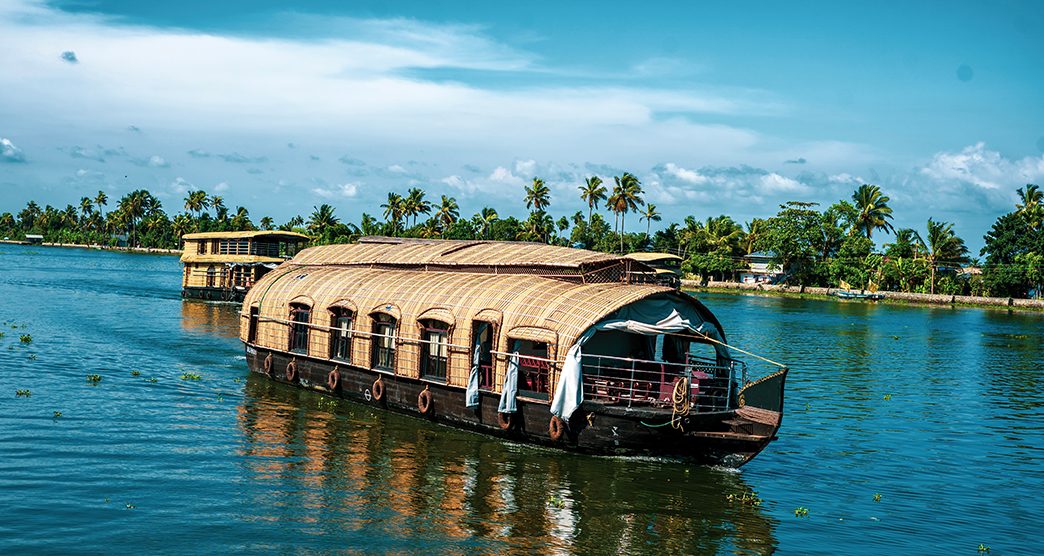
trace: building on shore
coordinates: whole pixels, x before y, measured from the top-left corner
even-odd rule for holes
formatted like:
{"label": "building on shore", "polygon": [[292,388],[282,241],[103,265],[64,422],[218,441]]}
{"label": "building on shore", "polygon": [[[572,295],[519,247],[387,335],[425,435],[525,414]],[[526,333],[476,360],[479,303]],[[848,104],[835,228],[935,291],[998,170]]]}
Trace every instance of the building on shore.
{"label": "building on shore", "polygon": [[242,231],[238,232],[210,232],[187,234],[183,236],[184,248],[180,261],[184,264],[182,297],[210,300],[231,301],[241,301],[252,285],[268,272],[295,254],[309,242],[308,236],[289,231]]}
{"label": "building on shore", "polygon": [[747,284],[775,283],[783,274],[777,269],[772,269],[772,260],[776,254],[769,251],[759,251],[743,256],[744,262],[748,264],[749,269],[741,274],[740,281]]}

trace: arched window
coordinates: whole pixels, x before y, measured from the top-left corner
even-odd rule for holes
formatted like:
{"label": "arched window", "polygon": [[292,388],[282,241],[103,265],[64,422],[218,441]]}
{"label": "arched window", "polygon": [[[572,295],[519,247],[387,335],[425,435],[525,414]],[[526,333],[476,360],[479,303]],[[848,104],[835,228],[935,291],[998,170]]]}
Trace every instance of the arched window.
{"label": "arched window", "polygon": [[293,302],[290,306],[290,338],[289,351],[297,353],[308,354],[308,334],[311,308],[307,305]]}
{"label": "arched window", "polygon": [[445,381],[447,377],[449,324],[435,320],[421,320],[422,330],[422,336],[420,366],[420,375],[425,378]]}
{"label": "arched window", "polygon": [[395,343],[396,321],[394,317],[383,313],[376,313],[372,315],[373,323],[371,342],[372,349],[371,358],[372,368],[393,371],[395,366]]}
{"label": "arched window", "polygon": [[214,288],[217,274],[215,265],[209,265],[206,271],[206,286]]}
{"label": "arched window", "polygon": [[343,307],[333,307],[331,310],[330,353],[330,358],[347,361],[350,359],[351,349],[351,332],[353,320],[353,314],[351,310]]}

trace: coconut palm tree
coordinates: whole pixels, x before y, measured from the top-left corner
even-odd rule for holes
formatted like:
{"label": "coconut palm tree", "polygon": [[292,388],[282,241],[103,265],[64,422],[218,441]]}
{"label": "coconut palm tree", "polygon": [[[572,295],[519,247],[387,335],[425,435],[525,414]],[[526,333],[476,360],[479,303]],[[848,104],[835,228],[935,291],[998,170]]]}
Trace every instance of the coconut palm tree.
{"label": "coconut palm tree", "polygon": [[196,213],[196,217],[199,218],[200,214],[211,206],[211,200],[205,191],[199,190],[189,192],[185,199],[185,203],[184,208],[189,211]]}
{"label": "coconut palm tree", "polygon": [[766,227],[766,221],[762,219],[756,218],[751,221],[746,223],[746,231],[742,242],[747,255],[754,252],[760,239],[764,236]]}
{"label": "coconut palm tree", "polygon": [[236,211],[230,222],[234,231],[241,231],[252,230],[254,227],[250,220],[248,211],[245,207],[239,206]]}
{"label": "coconut palm tree", "polygon": [[480,237],[486,238],[494,222],[498,220],[499,216],[496,210],[490,207],[484,207],[472,219]]}
{"label": "coconut palm tree", "polygon": [[550,191],[542,179],[534,177],[531,187],[525,187],[526,195],[526,207],[531,208],[537,212],[543,211],[549,204]]}
{"label": "coconut palm tree", "polygon": [[650,203],[646,205],[646,209],[641,214],[640,220],[644,219],[647,223],[646,241],[650,241],[651,221],[656,221],[658,222],[662,220],[662,215],[657,212],[655,204]]}
{"label": "coconut palm tree", "polygon": [[433,216],[441,224],[443,231],[451,225],[459,218],[459,207],[455,198],[442,195],[441,199],[441,203],[439,208]]}
{"label": "coconut palm tree", "polygon": [[194,225],[192,218],[187,213],[182,213],[175,216],[171,223],[172,232],[178,243],[178,248],[181,248],[182,244],[181,239],[183,236],[191,231]]}
{"label": "coconut palm tree", "polygon": [[410,188],[407,195],[403,200],[403,214],[408,217],[412,215],[413,221],[413,226],[416,226],[416,219],[419,214],[429,214],[432,209],[432,204],[424,199],[425,193],[421,188]]}
{"label": "coconut palm tree", "polygon": [[620,248],[621,254],[624,250],[625,215],[632,210],[637,211],[639,205],[645,204],[641,197],[643,192],[640,181],[632,174],[626,172],[621,176],[614,176],[615,185],[612,194],[607,201],[607,207],[617,215],[619,224]]}
{"label": "coconut palm tree", "polygon": [[307,225],[307,229],[316,237],[325,239],[327,231],[338,223],[339,219],[335,216],[333,207],[328,204],[323,204],[315,208],[309,219]]}
{"label": "coconut palm tree", "polygon": [[399,220],[403,215],[404,201],[401,195],[389,191],[386,203],[380,206],[385,209],[383,215],[392,230],[393,235],[397,232]]}
{"label": "coconut palm tree", "polygon": [[272,230],[274,226],[274,222],[272,218],[268,216],[265,216],[260,219],[259,224],[262,230]]}
{"label": "coconut palm tree", "polygon": [[871,238],[874,229],[881,229],[888,233],[894,230],[893,225],[886,220],[892,218],[892,210],[888,205],[890,198],[882,193],[878,185],[863,184],[853,193],[852,198],[858,213],[856,217],[856,227],[864,232],[867,238]]}
{"label": "coconut palm tree", "polygon": [[101,207],[106,206],[108,199],[107,194],[103,191],[99,190],[96,195],[93,201],[95,206],[97,206],[99,211],[102,211]]}
{"label": "coconut palm tree", "polygon": [[1023,188],[1017,189],[1017,193],[1020,199],[1021,203],[1016,205],[1017,212],[1025,217],[1030,226],[1035,229],[1039,228],[1044,220],[1044,194],[1036,184],[1027,184],[1024,192]]}
{"label": "coconut palm tree", "polygon": [[952,223],[937,222],[929,218],[927,226],[927,241],[923,243],[926,250],[926,258],[930,266],[931,278],[930,293],[934,294],[935,278],[936,270],[940,262],[955,263],[963,263],[968,261],[968,250],[963,240],[954,233]]}
{"label": "coconut palm tree", "polygon": [[211,206],[215,211],[215,219],[220,222],[225,222],[228,218],[228,209],[224,204],[222,196],[210,196],[210,202]]}
{"label": "coconut palm tree", "polygon": [[581,191],[581,198],[589,205],[589,210],[588,223],[590,223],[593,213],[593,209],[602,201],[606,200],[607,196],[607,189],[603,186],[602,181],[598,176],[594,176],[585,179],[585,184],[577,188]]}

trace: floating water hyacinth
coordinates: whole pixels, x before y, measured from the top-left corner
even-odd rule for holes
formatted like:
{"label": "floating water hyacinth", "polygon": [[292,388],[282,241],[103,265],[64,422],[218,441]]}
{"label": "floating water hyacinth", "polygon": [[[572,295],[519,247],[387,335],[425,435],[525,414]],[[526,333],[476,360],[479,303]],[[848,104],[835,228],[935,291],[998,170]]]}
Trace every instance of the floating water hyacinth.
{"label": "floating water hyacinth", "polygon": [[181,375],[180,379],[187,381],[199,381],[203,378],[201,375],[196,373],[186,372]]}
{"label": "floating water hyacinth", "polygon": [[873,496],[873,500],[876,502],[878,502],[881,500],[882,496],[880,493],[875,493]]}
{"label": "floating water hyacinth", "polygon": [[806,517],[809,515],[809,511],[807,508],[803,507],[799,507],[794,510],[795,517]]}
{"label": "floating water hyacinth", "polygon": [[130,372],[131,376],[136,377],[141,375],[141,372],[137,370],[134,370]]}
{"label": "floating water hyacinth", "polygon": [[31,391],[28,389],[17,389],[16,392],[16,397],[31,397]]}
{"label": "floating water hyacinth", "polygon": [[62,412],[60,411],[54,411],[53,414],[53,418],[56,419],[62,417]]}
{"label": "floating water hyacinth", "polygon": [[32,342],[32,336],[29,334],[24,334],[20,336],[20,342],[23,343],[28,344]]}
{"label": "floating water hyacinth", "polygon": [[87,382],[93,385],[96,385],[101,382],[102,376],[98,374],[88,374],[86,377]]}

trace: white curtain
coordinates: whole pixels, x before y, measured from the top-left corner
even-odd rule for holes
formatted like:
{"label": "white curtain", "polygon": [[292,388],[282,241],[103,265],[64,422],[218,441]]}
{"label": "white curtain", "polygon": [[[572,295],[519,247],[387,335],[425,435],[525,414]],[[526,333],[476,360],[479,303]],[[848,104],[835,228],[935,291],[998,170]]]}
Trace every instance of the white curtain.
{"label": "white curtain", "polygon": [[504,383],[498,409],[499,413],[514,413],[518,410],[516,403],[519,365],[519,355],[517,351],[509,357],[507,367]]}

